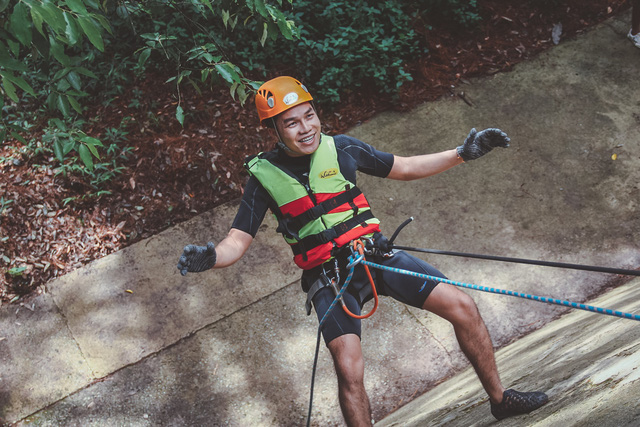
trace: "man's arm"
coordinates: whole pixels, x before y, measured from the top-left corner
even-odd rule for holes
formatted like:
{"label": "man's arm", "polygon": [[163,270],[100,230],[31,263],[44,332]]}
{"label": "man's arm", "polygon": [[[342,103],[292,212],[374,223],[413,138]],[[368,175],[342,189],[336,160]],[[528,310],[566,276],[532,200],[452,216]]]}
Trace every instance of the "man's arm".
{"label": "man's arm", "polygon": [[250,245],[253,239],[251,235],[238,229],[232,228],[227,237],[220,242],[217,248],[213,242],[208,242],[207,246],[186,245],[177,265],[178,270],[184,276],[189,272],[202,272],[214,268],[222,268],[231,265],[240,259],[244,254]]}
{"label": "man's arm", "polygon": [[496,147],[508,147],[510,140],[506,133],[496,128],[491,128],[483,130],[478,133],[474,127],[470,132],[463,144],[454,149],[438,153],[406,157],[394,156],[394,163],[387,177],[393,179],[406,181],[423,178],[437,174],[461,163],[479,158]]}
{"label": "man's arm", "polygon": [[216,252],[217,260],[214,267],[217,268],[221,268],[229,266],[238,261],[247,251],[253,240],[253,236],[250,234],[238,229],[232,228],[226,237],[216,246]]}
{"label": "man's arm", "polygon": [[387,177],[388,178],[397,180],[408,181],[423,178],[437,174],[464,162],[457,154],[456,149],[452,149],[444,152],[407,157],[394,156],[394,161],[393,166]]}

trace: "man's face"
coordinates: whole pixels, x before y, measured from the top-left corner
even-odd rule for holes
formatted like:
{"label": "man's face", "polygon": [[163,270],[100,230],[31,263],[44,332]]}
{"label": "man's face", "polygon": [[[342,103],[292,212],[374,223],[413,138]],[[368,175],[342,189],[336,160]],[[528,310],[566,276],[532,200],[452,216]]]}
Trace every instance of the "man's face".
{"label": "man's face", "polygon": [[321,123],[315,111],[310,103],[306,102],[290,109],[279,115],[276,119],[276,126],[283,143],[291,150],[286,153],[289,155],[295,157],[311,154],[316,151],[320,142]]}

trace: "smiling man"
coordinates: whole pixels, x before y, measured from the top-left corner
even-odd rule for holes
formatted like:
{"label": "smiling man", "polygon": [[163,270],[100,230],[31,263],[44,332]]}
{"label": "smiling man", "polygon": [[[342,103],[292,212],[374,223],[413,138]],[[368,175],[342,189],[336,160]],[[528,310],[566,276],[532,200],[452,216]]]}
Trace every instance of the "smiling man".
{"label": "smiling man", "polygon": [[[265,83],[256,93],[256,105],[261,123],[274,129],[278,139],[276,149],[248,158],[245,165],[250,175],[239,209],[228,236],[216,246],[210,242],[205,246],[186,245],[177,267],[183,275],[231,265],[244,256],[268,210],[274,213],[279,223],[277,230],[291,247],[294,261],[303,271],[301,281],[303,291],[307,293],[307,315],[314,306],[318,320],[323,318],[335,296],[331,280],[342,283],[347,275],[346,267],[350,244],[355,239],[369,239],[372,243],[370,260],[388,266],[444,278],[443,274],[424,261],[401,251],[391,250],[388,240],[380,233],[380,222],[374,215],[368,201],[356,185],[356,171],[379,177],[405,181],[423,178],[443,172],[466,161],[477,159],[497,147],[508,147],[509,137],[499,129],[472,130],[460,146],[443,152],[407,157],[382,152],[363,142],[345,135],[328,136],[321,133],[321,123],[312,104],[313,98],[305,86],[292,77],[279,77]],[[543,392],[520,392],[503,387],[496,367],[491,339],[474,301],[465,293],[452,285],[389,272],[374,272],[378,294],[392,297],[406,304],[432,312],[452,323],[461,348],[473,366],[490,399],[492,414],[498,419],[530,412],[549,401]],[[333,359],[338,381],[339,400],[346,423],[351,426],[371,425],[370,403],[364,387],[364,364],[361,347],[361,321],[338,306],[329,313],[321,331]],[[364,304],[373,297],[364,267],[360,264],[355,267],[353,277],[343,299],[350,312],[359,315]]]}

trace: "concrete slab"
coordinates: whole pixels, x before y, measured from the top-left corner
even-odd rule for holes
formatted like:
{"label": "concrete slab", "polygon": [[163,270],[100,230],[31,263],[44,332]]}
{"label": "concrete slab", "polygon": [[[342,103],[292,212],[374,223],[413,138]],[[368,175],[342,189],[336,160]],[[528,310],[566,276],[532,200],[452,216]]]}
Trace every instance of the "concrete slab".
{"label": "concrete slab", "polygon": [[15,420],[26,416],[62,398],[84,386],[93,378],[89,366],[66,326],[64,319],[53,302],[50,295],[45,294],[31,300],[25,306],[4,306],[0,312],[0,419]]}
{"label": "concrete slab", "polygon": [[50,284],[51,293],[64,315],[73,334],[97,378],[103,377],[167,346],[209,324],[221,319],[298,279],[295,267],[285,262],[273,262],[274,259],[285,260],[291,258],[287,248],[272,239],[276,222],[268,218],[249,255],[232,267],[221,271],[181,276],[175,266],[185,244],[192,243],[205,245],[208,240],[219,241],[224,237],[237,209],[236,201],[177,226],[62,277]]}
{"label": "concrete slab", "polygon": [[[640,329],[637,321],[606,316],[583,311],[574,311],[497,352],[495,357],[502,368],[502,380],[520,390],[547,390],[550,400],[549,404],[530,414],[500,421],[499,426],[631,426],[640,424]],[[380,421],[376,426],[484,426],[497,424],[491,415],[488,400],[480,387],[472,370],[468,370],[452,378]],[[640,279],[636,279],[590,302],[593,305],[639,314]]]}
{"label": "concrete slab", "polygon": [[[315,318],[305,316],[301,301],[302,292],[298,284],[292,284],[210,326],[204,328],[174,345],[125,368],[30,417],[18,425],[250,425],[275,426],[304,424],[307,412],[317,325]],[[439,331],[428,331],[400,304],[385,299],[371,322],[366,322],[363,336],[367,366],[366,382],[379,417],[406,402],[397,395],[418,395],[437,383],[443,372],[454,373],[453,365],[461,365],[462,354],[453,354],[432,337]],[[330,355],[322,344],[316,378],[316,390],[314,398],[313,425],[340,425],[342,420],[337,399],[337,386]]]}

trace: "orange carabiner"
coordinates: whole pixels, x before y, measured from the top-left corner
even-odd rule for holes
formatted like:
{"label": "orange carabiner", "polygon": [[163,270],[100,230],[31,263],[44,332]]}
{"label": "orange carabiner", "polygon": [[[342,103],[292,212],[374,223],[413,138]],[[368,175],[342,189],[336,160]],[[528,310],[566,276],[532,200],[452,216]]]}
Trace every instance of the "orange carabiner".
{"label": "orange carabiner", "polygon": [[[358,315],[354,314],[347,308],[346,304],[342,303],[342,307],[346,314],[353,318],[360,319],[364,319],[370,317],[375,312],[378,307],[379,301],[377,292],[374,280],[370,272],[369,268],[365,265],[364,267],[370,282],[375,302],[373,307],[371,311],[366,314],[362,315]],[[354,250],[356,250],[362,255],[364,260],[364,243],[360,240],[354,240],[353,243]]]}

